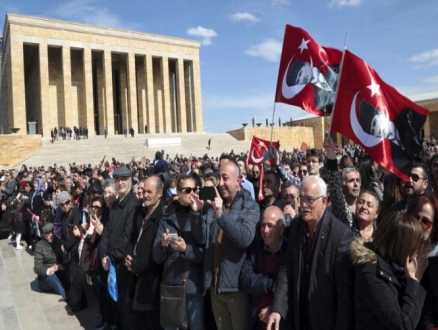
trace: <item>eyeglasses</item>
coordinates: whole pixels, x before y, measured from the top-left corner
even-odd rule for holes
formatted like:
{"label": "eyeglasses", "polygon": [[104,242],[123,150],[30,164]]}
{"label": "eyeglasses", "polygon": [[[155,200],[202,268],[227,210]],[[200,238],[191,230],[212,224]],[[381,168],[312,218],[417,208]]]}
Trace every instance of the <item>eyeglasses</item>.
{"label": "eyeglasses", "polygon": [[61,202],[60,206],[63,207],[71,203],[69,202],[71,201],[66,201],[62,203]]}
{"label": "eyeglasses", "polygon": [[91,207],[95,209],[101,209],[101,206],[97,205],[92,205]]}
{"label": "eyeglasses", "polygon": [[424,227],[426,229],[430,229],[432,227],[433,223],[434,222],[432,222],[427,218],[423,217],[419,217],[418,219]]}
{"label": "eyeglasses", "polygon": [[307,170],[301,170],[297,173],[307,175]]}
{"label": "eyeglasses", "polygon": [[305,204],[310,205],[311,205],[318,199],[325,196],[322,195],[317,197],[305,196],[301,196],[300,194],[299,199],[301,204],[307,203]]}
{"label": "eyeglasses", "polygon": [[319,160],[317,159],[309,159],[309,162],[312,163],[319,163]]}
{"label": "eyeglasses", "polygon": [[418,182],[420,178],[421,179],[424,180],[425,178],[420,177],[418,174],[412,173],[411,172],[410,177],[413,181],[414,182]]}
{"label": "eyeglasses", "polygon": [[190,194],[192,191],[195,192],[197,191],[197,187],[185,187],[178,190],[181,191],[182,191],[186,193],[186,194]]}

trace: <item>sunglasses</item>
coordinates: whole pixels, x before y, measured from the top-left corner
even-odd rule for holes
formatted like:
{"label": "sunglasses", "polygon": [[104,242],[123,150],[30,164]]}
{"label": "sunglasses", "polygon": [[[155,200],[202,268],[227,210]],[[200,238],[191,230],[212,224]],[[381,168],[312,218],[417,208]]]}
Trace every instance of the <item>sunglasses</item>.
{"label": "sunglasses", "polygon": [[97,205],[92,205],[91,207],[95,209],[101,209],[101,206]]}
{"label": "sunglasses", "polygon": [[70,201],[66,201],[60,204],[61,207],[68,205],[69,203],[70,205]]}
{"label": "sunglasses", "polygon": [[191,188],[193,187],[185,187],[178,190],[187,193],[185,194],[190,194],[192,191],[195,192],[197,191],[197,187]]}
{"label": "sunglasses", "polygon": [[301,170],[297,173],[304,174],[306,175],[307,174],[307,170]]}
{"label": "sunglasses", "polygon": [[421,217],[418,219],[424,227],[425,229],[429,229],[431,228],[433,224],[429,219],[422,217]]}
{"label": "sunglasses", "polygon": [[413,181],[414,182],[418,182],[420,178],[421,179],[423,180],[425,179],[421,177],[417,174],[412,173],[411,172],[410,177]]}

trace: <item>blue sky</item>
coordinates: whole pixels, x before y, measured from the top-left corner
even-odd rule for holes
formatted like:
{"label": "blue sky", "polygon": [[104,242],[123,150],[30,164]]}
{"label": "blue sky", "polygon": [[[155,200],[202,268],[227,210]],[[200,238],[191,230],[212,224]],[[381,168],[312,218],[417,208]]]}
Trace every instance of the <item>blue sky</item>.
{"label": "blue sky", "polygon": [[[255,121],[264,123],[267,118],[272,119],[273,103],[285,24],[290,24],[307,30],[312,37],[322,45],[342,49],[348,31],[348,49],[369,63],[386,82],[392,85],[406,96],[438,91],[438,5],[436,0],[267,0],[226,0],[216,1],[194,0],[129,1],[97,0],[46,1],[24,0],[17,1],[5,0],[0,3],[1,28],[7,12],[54,18],[110,27],[131,29],[144,32],[198,40],[202,42],[200,53],[204,123],[204,131],[217,133],[241,127],[241,123],[251,123],[253,116]],[[291,106],[276,104],[275,122],[278,126],[278,117],[283,122],[291,118],[298,118],[308,113]]]}

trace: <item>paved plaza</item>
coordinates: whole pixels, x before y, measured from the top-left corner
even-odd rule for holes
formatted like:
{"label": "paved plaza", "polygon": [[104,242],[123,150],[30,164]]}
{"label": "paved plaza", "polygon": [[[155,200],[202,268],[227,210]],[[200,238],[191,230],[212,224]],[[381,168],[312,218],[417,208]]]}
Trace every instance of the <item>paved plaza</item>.
{"label": "paved plaza", "polygon": [[26,249],[26,243],[23,242],[24,249],[20,250],[16,250],[14,245],[10,244],[7,239],[1,239],[0,244],[0,329],[15,330],[39,330],[52,329],[56,330],[60,329],[64,330],[77,329],[94,329],[96,324],[100,321],[97,317],[98,309],[97,300],[90,294],[91,288],[87,294],[89,298],[89,304],[88,308],[75,314],[73,314],[65,302],[60,301],[60,296],[53,294],[39,292],[37,285],[36,276],[33,270],[34,261],[32,252]]}

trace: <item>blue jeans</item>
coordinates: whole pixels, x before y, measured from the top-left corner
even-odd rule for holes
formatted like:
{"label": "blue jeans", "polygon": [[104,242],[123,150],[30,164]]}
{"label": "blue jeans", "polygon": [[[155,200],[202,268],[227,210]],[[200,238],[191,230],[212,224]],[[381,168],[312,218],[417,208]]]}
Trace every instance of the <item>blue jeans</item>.
{"label": "blue jeans", "polygon": [[57,276],[56,273],[55,275],[51,275],[46,277],[39,277],[39,283],[40,289],[43,293],[44,292],[50,291],[50,289],[54,291],[58,294],[65,300],[66,300],[66,295],[65,290],[60,280]]}
{"label": "blue jeans", "polygon": [[[188,325],[191,330],[204,330],[204,296],[201,294],[197,295],[186,295],[186,305],[187,309]],[[176,328],[165,328],[165,330],[176,330]]]}

